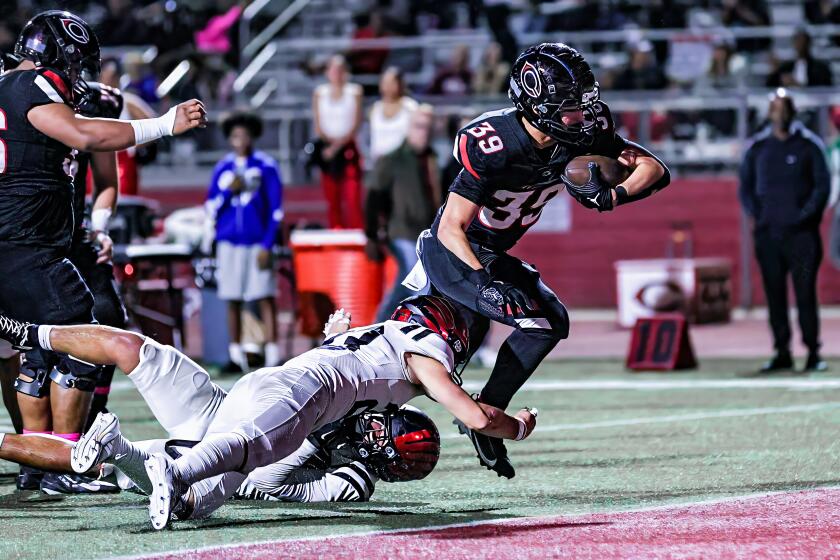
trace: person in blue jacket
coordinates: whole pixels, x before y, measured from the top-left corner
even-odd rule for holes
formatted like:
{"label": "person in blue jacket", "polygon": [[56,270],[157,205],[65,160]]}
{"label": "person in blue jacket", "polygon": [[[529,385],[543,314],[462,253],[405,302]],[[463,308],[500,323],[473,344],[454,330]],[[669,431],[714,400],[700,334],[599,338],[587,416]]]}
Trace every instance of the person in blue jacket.
{"label": "person in blue jacket", "polygon": [[261,118],[251,113],[234,113],[222,122],[222,129],[232,149],[215,167],[207,198],[206,206],[208,215],[215,223],[218,296],[228,302],[228,325],[230,338],[228,370],[246,369],[246,357],[241,345],[241,311],[243,302],[258,302],[267,341],[264,350],[266,366],[278,365],[280,361],[279,350],[276,341],[276,304],[277,285],[272,259],[272,251],[282,217],[282,184],[277,162],[263,152],[254,149],[254,143],[261,134],[263,126]]}

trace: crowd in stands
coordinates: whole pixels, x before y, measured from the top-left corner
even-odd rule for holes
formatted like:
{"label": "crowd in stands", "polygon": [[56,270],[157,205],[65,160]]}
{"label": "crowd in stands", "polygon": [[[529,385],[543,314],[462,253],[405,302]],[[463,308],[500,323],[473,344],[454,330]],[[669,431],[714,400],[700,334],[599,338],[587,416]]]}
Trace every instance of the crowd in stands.
{"label": "crowd in stands", "polygon": [[155,91],[159,84],[183,59],[190,62],[189,75],[171,92],[166,104],[196,97],[204,99],[225,101],[231,99],[231,85],[239,65],[238,22],[242,12],[249,2],[245,0],[111,0],[103,1],[81,0],[3,0],[0,5],[0,52],[11,53],[18,33],[29,18],[40,11],[51,9],[67,9],[79,15],[93,26],[106,54],[109,47],[119,47],[119,57],[111,60],[119,65],[122,89],[131,91],[156,108],[161,101]]}

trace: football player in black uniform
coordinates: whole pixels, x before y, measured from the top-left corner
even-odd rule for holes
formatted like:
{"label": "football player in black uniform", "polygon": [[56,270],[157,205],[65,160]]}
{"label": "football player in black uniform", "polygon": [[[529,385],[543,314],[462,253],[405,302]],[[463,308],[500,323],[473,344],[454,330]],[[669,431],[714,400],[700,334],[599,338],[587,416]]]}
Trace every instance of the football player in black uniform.
{"label": "football player in black uniform", "polygon": [[[46,320],[60,324],[93,322],[93,298],[68,257],[74,230],[73,185],[62,164],[71,151],[112,152],[206,125],[206,111],[197,99],[178,105],[160,118],[128,121],[78,117],[75,110],[87,87],[82,73],[97,74],[99,63],[99,44],[90,26],[70,12],[48,11],[35,16],[23,29],[16,44],[14,58],[18,65],[0,75],[0,279],[0,308],[9,315],[24,320]],[[71,439],[77,438],[85,423],[98,368],[66,356],[30,351],[25,357],[16,385],[25,432],[50,432]]]}
{"label": "football player in black uniform", "polygon": [[[582,205],[602,212],[613,210],[616,206],[644,198],[669,184],[668,168],[647,150],[617,135],[608,106],[599,99],[599,87],[586,60],[574,49],[564,44],[545,43],[524,50],[512,68],[508,94],[515,107],[483,114],[458,132],[453,153],[463,167],[449,189],[448,197],[429,231],[422,233],[418,243],[423,269],[434,294],[442,294],[457,302],[470,321],[471,351],[479,347],[492,319],[516,328],[500,348],[495,366],[478,400],[503,409],[548,353],[569,331],[569,316],[563,304],[542,281],[536,268],[506,253],[537,221],[545,205],[565,188]],[[596,165],[590,164],[590,181],[577,187],[563,176],[566,164],[575,157],[590,154],[608,156],[629,164],[633,171],[623,184],[613,187],[602,180]],[[516,474],[501,441],[461,428],[471,437],[483,465],[510,479]],[[424,274],[417,268],[418,276],[410,275],[406,283],[420,289]]]}
{"label": "football player in black uniform", "polygon": [[[108,234],[110,219],[116,207],[118,196],[118,175],[116,154],[105,152],[78,152],[74,150],[73,161],[68,160],[70,174],[74,179],[74,229],[69,258],[80,274],[94,298],[93,314],[98,323],[117,328],[126,328],[127,317],[113,273],[113,242]],[[118,119],[123,109],[123,96],[119,90],[97,82],[90,82],[87,87],[80,91],[77,112],[84,117]],[[100,366],[87,425],[91,423],[98,413],[105,410],[115,366]],[[93,181],[92,206],[90,218],[86,219],[86,192],[88,169],[92,171]]]}

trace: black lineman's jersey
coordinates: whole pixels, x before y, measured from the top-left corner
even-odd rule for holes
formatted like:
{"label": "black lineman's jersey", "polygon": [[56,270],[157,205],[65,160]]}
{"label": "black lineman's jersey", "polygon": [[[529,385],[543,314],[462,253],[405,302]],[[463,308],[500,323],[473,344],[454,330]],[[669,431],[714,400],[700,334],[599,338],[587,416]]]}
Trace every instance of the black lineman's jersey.
{"label": "black lineman's jersey", "polygon": [[71,179],[64,170],[64,162],[70,151],[68,147],[38,131],[27,119],[28,112],[33,108],[51,103],[71,103],[71,90],[68,80],[58,72],[44,67],[34,70],[11,71],[0,76],[0,242],[49,247],[67,247],[73,227],[72,202],[73,190]]}
{"label": "black lineman's jersey", "polygon": [[[460,130],[455,139],[454,156],[463,167],[448,191],[456,193],[480,206],[478,214],[466,231],[469,241],[494,250],[503,251],[510,249],[539,218],[544,206],[564,188],[560,178],[568,162],[575,157],[588,154],[596,154],[617,158],[626,146],[625,140],[617,134],[607,104],[600,102],[595,107],[596,129],[594,142],[587,146],[571,146],[560,143],[548,149],[540,150],[536,148],[514,108],[485,113]],[[432,231],[435,235],[445,204],[438,212]]]}

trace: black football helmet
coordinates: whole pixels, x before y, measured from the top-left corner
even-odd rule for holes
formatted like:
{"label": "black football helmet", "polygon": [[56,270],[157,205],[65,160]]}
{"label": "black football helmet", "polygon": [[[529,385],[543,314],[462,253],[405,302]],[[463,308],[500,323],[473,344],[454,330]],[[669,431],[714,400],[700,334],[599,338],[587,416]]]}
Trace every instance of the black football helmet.
{"label": "black football helmet", "polygon": [[48,67],[62,72],[69,78],[76,98],[78,91],[83,91],[86,86],[85,77],[94,79],[98,76],[100,68],[100,48],[98,40],[92,28],[83,20],[70,12],[58,10],[52,10],[38,13],[25,25],[16,42],[14,51],[16,59],[33,61],[38,67]]}
{"label": "black football helmet", "polygon": [[[592,107],[600,98],[599,86],[588,63],[578,51],[562,43],[543,43],[527,49],[519,56],[512,67],[508,93],[509,97],[517,109],[534,127],[557,141],[577,145],[588,145],[593,141],[596,120]],[[566,125],[562,121],[563,112],[584,111],[584,119],[582,123]]]}
{"label": "black football helmet", "polygon": [[86,87],[81,87],[74,90],[74,96],[76,105],[76,109],[79,114],[86,117],[117,119],[122,112],[124,103],[123,95],[119,89],[97,82],[86,82]]}
{"label": "black football helmet", "polygon": [[437,463],[440,452],[440,435],[434,423],[428,415],[413,406],[404,405],[401,407],[391,406],[383,412],[367,412],[359,415],[356,421],[356,431],[360,436],[356,443],[356,451],[366,465],[373,469],[379,478],[387,482],[397,482],[419,480],[431,473]]}
{"label": "black football helmet", "polygon": [[422,295],[408,298],[402,301],[392,315],[392,320],[410,323],[416,323],[433,331],[440,335],[452,350],[456,369],[452,373],[453,379],[460,385],[460,374],[456,373],[460,366],[465,366],[469,356],[469,331],[465,319],[452,303],[442,297],[427,295]]}

